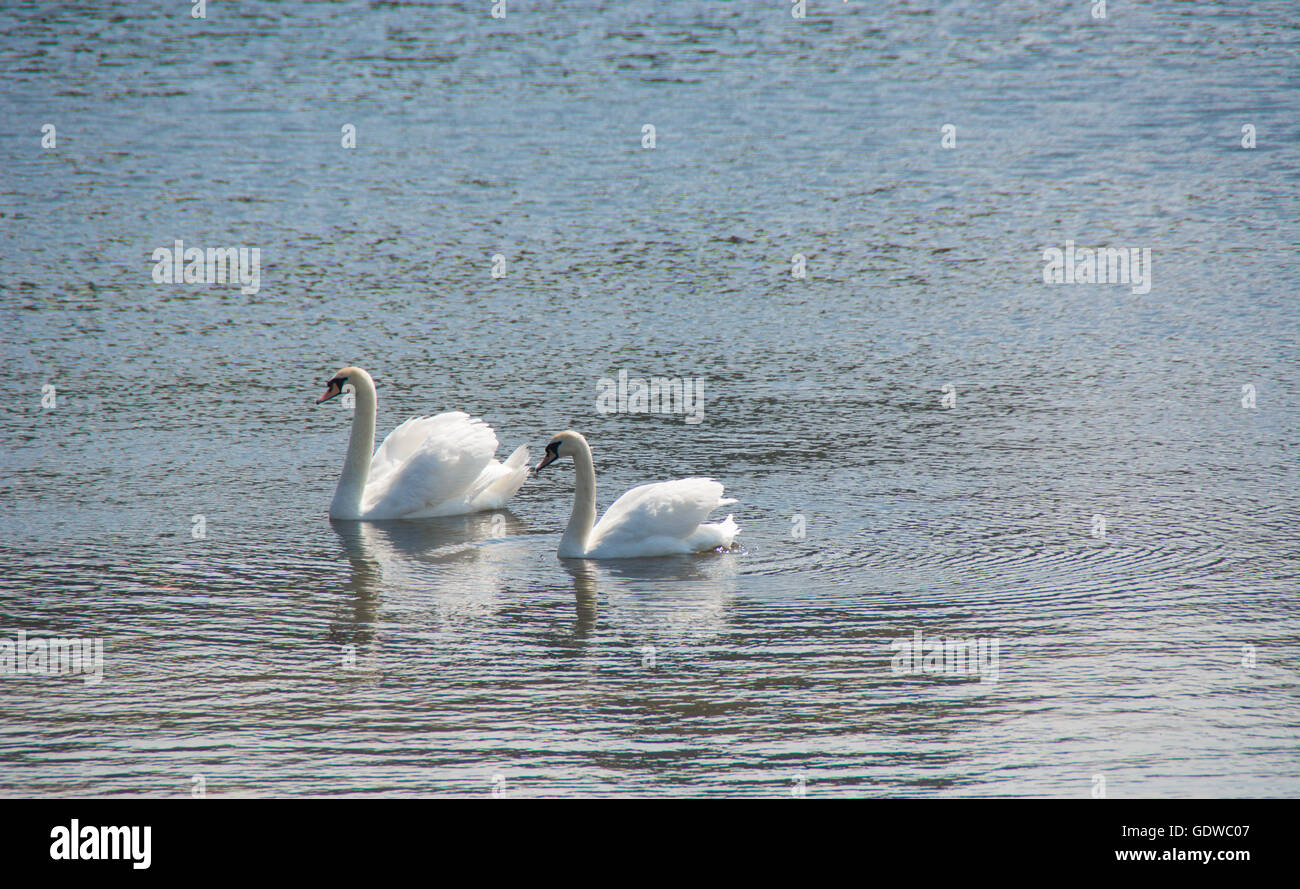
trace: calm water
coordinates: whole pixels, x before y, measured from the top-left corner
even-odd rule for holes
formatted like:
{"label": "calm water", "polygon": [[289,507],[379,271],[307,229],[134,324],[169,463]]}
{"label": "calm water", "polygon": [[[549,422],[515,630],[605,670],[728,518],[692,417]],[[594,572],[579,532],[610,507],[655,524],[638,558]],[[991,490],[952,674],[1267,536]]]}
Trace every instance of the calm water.
{"label": "calm water", "polygon": [[[101,639],[104,678],[0,675],[0,794],[189,796],[200,775],[209,795],[790,795],[1021,796],[1125,796],[1300,796],[1300,527],[1297,260],[1300,12],[1292,2],[1113,4],[1099,22],[1086,2],[811,2],[802,21],[783,3],[514,3],[499,21],[484,3],[211,3],[202,22],[177,2],[86,9],[7,3],[0,13],[0,347],[7,393],[0,405],[0,634]],[[333,524],[325,517],[347,438],[347,407],[311,404],[334,369],[361,363],[378,378],[380,434],[413,414],[460,408],[485,416],[507,450],[573,426],[595,449],[601,509],[630,485],[699,473],[724,481],[743,530],[736,553],[595,564],[555,558],[573,492],[570,462],[529,481],[507,513],[405,523]],[[1044,284],[1042,250],[1065,242],[1151,249],[1153,286]],[[597,381],[622,371],[702,379],[705,419],[597,412]],[[154,283],[152,252],[180,237],[190,246],[259,248],[261,286]],[[915,634],[996,640],[999,676],[894,674],[892,643]]]}

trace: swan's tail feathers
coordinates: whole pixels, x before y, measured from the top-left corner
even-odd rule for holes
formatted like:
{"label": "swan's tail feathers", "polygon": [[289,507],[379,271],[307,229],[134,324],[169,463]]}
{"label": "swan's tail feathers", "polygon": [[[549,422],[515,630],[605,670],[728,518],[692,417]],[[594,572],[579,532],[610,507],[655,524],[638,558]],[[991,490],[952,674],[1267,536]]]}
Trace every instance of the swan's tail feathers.
{"label": "swan's tail feathers", "polygon": [[719,507],[734,504],[740,502],[735,498],[721,498],[717,504]]}
{"label": "swan's tail feathers", "polygon": [[735,522],[733,517],[730,513],[722,522],[715,523],[701,524],[687,541],[689,550],[699,552],[721,548],[730,549],[741,529]]}
{"label": "swan's tail feathers", "polygon": [[529,451],[527,445],[521,445],[513,452],[503,465],[508,469],[517,469],[521,466],[527,467],[529,463]]}
{"label": "swan's tail feathers", "polygon": [[501,509],[525,482],[529,474],[529,452],[527,446],[520,446],[502,463],[493,462],[485,468],[479,481],[478,490],[470,499],[474,510]]}

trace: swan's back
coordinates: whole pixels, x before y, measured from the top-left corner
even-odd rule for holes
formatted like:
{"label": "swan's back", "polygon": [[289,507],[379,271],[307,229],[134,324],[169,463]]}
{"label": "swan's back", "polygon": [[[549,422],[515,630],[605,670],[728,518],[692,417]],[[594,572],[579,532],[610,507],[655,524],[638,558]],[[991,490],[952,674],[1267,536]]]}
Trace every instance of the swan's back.
{"label": "swan's back", "polygon": [[431,417],[414,417],[400,425],[387,436],[373,457],[362,506],[363,514],[368,518],[412,517],[431,514],[439,505],[464,498],[491,460],[499,444],[495,434],[486,423],[463,412],[447,412]]}
{"label": "swan's back", "polygon": [[630,557],[671,553],[688,553],[715,546],[730,546],[738,530],[730,516],[721,524],[703,524],[713,510],[737,501],[723,497],[724,485],[710,478],[695,477],[678,480],[641,485],[626,492],[612,504],[594,527],[587,544],[588,555],[601,557]]}

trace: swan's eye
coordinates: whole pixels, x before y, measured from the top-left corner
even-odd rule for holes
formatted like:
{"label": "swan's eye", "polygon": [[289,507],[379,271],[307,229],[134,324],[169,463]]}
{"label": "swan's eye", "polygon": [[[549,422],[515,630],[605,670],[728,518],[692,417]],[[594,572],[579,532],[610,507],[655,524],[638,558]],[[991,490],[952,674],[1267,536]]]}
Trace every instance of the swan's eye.
{"label": "swan's eye", "polygon": [[558,450],[560,443],[556,441],[551,441],[546,448],[546,453],[554,457],[558,457]]}

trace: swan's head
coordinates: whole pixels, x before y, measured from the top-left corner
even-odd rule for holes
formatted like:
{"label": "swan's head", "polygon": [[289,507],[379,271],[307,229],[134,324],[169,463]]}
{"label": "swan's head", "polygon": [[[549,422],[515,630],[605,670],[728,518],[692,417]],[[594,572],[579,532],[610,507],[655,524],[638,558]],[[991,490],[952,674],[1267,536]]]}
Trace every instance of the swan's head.
{"label": "swan's head", "polygon": [[582,451],[587,449],[586,441],[583,436],[573,430],[568,430],[555,435],[546,447],[544,459],[535,467],[534,472],[539,472],[550,464],[563,457],[574,457]]}
{"label": "swan's head", "polygon": [[343,393],[347,389],[355,390],[367,388],[373,391],[374,385],[372,379],[366,371],[358,367],[348,366],[339,370],[327,383],[327,388],[324,394],[316,400],[316,404],[320,404],[330,400]]}

